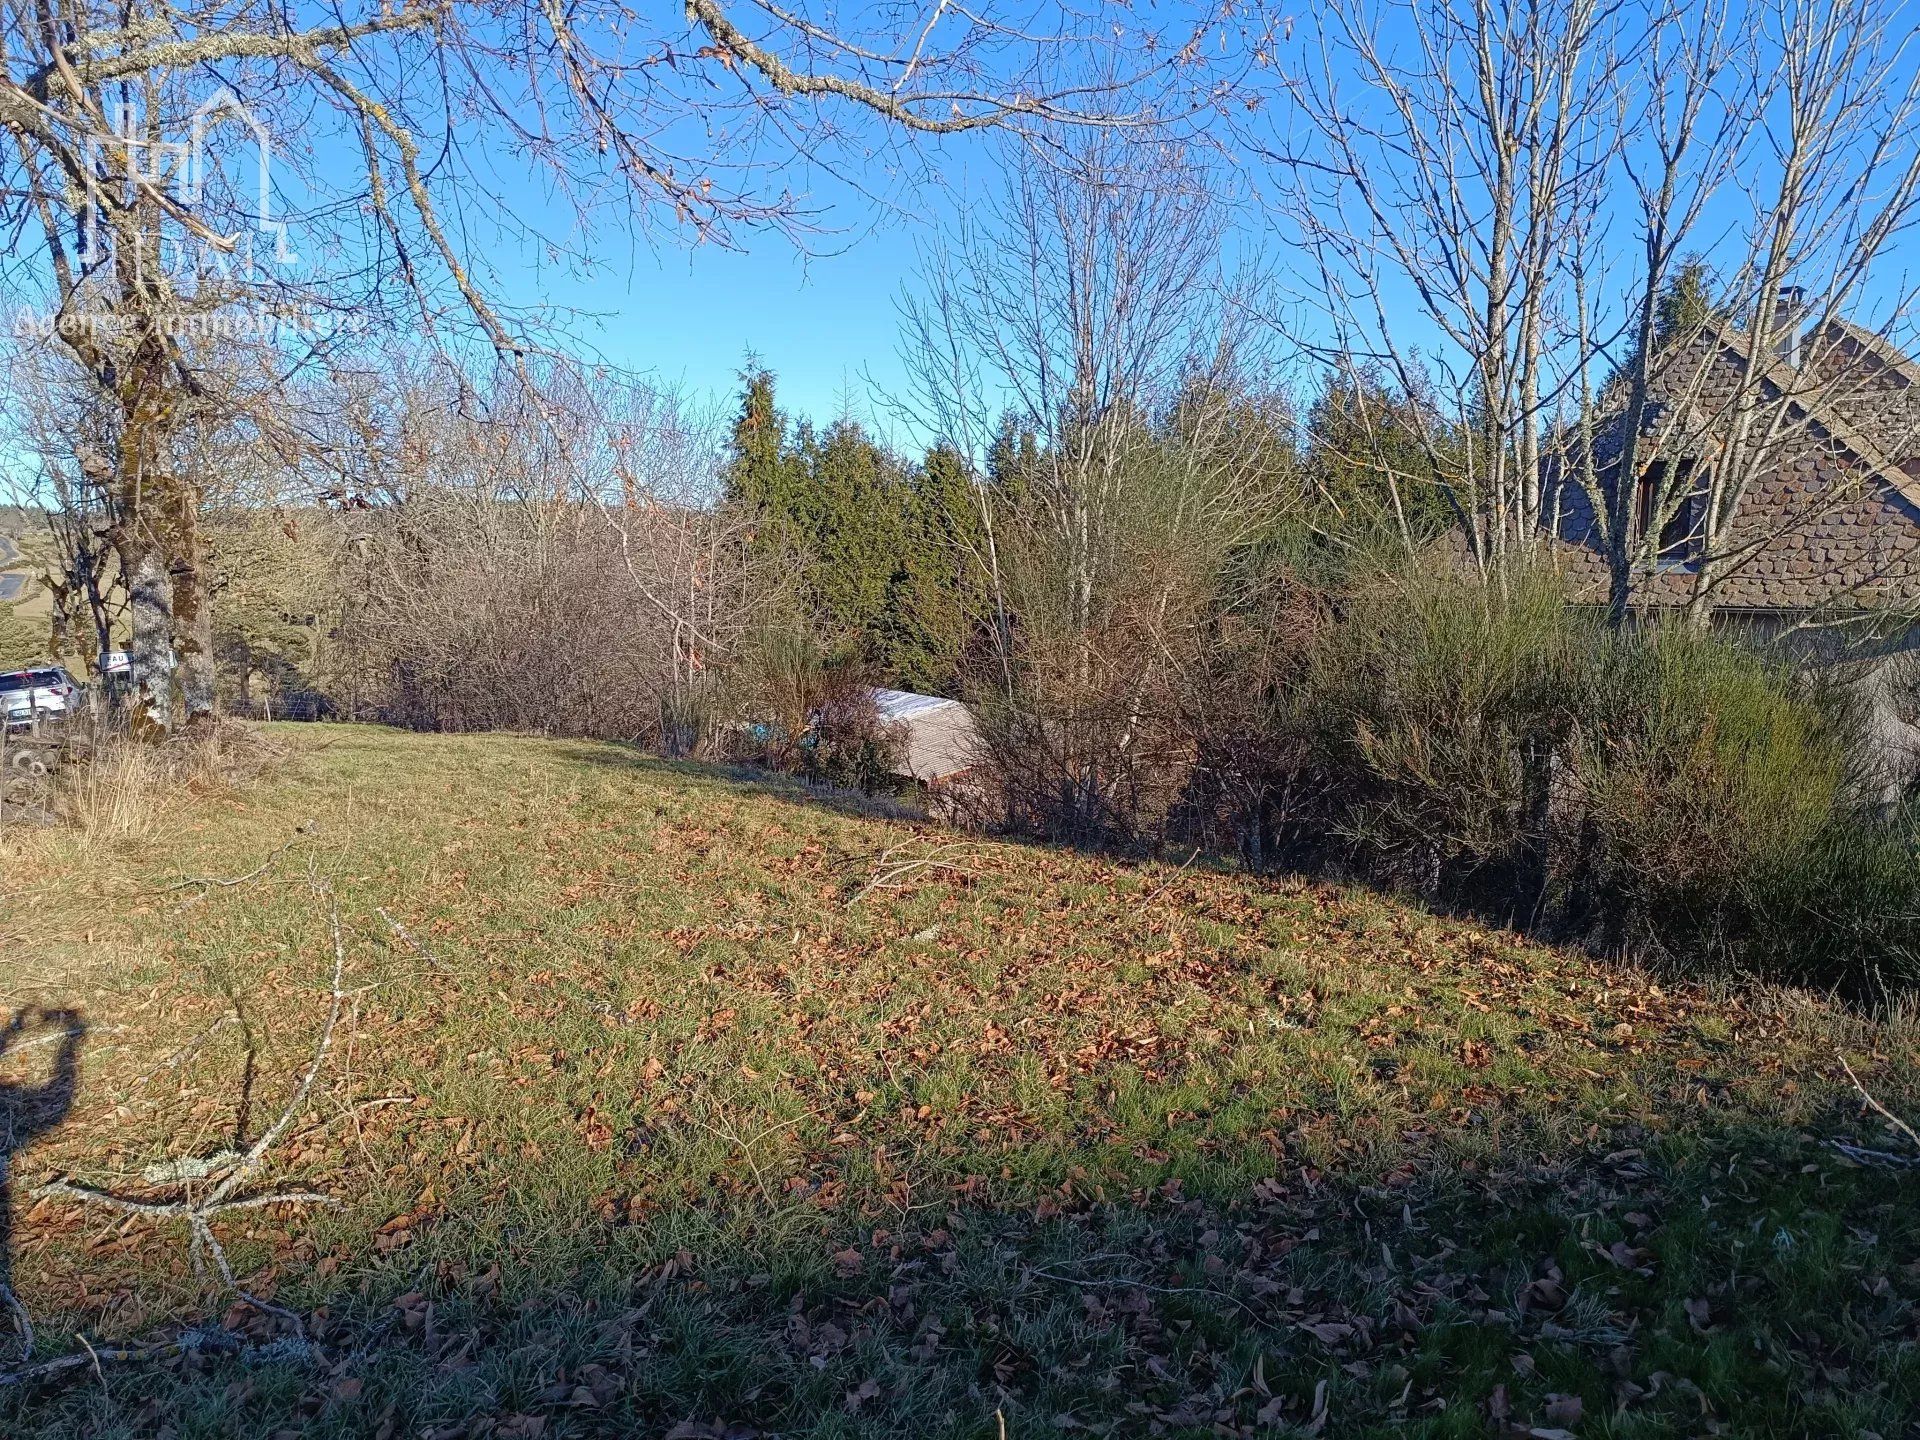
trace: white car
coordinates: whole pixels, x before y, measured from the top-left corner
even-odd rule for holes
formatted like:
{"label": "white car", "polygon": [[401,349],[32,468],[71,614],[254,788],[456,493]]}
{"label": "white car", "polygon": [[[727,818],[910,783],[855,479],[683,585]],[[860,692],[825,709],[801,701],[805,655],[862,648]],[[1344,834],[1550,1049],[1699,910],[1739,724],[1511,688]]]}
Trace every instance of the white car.
{"label": "white car", "polygon": [[0,710],[4,711],[4,723],[9,729],[29,727],[37,721],[61,717],[81,709],[85,702],[85,694],[65,669],[57,666],[44,666],[0,674]]}

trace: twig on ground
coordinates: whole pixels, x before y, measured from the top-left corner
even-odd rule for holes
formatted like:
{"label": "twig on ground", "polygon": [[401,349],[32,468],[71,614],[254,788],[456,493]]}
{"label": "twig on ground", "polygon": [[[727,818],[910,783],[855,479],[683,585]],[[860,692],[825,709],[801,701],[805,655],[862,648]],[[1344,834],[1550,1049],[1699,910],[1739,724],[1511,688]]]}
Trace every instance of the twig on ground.
{"label": "twig on ground", "polygon": [[866,880],[850,893],[845,905],[850,908],[868,895],[880,891],[899,889],[910,876],[929,870],[972,876],[978,873],[946,857],[970,854],[976,847],[967,842],[949,842],[935,846],[923,854],[902,857],[901,853],[917,841],[888,847],[872,858],[872,868]]}
{"label": "twig on ground", "polygon": [[75,1335],[85,1349],[90,1360],[96,1377],[100,1382],[103,1392],[107,1387],[104,1372],[101,1366],[99,1353],[90,1341],[83,1335]]}
{"label": "twig on ground", "polygon": [[[29,1312],[8,1284],[0,1283],[0,1303],[4,1304],[20,1342],[19,1362],[23,1364],[31,1360],[35,1349],[35,1336]],[[4,1183],[4,1169],[0,1167],[0,1184]]]}
{"label": "twig on ground", "polygon": [[[309,881],[315,895],[326,902],[332,955],[328,1011],[308,1065],[280,1114],[245,1151],[215,1157],[204,1175],[180,1175],[178,1196],[158,1199],[128,1197],[58,1178],[31,1191],[34,1198],[63,1198],[125,1214],[157,1220],[185,1220],[190,1231],[190,1256],[197,1270],[209,1259],[228,1289],[255,1308],[290,1321],[299,1332],[305,1329],[295,1313],[254,1295],[240,1284],[211,1225],[223,1214],[281,1204],[339,1205],[334,1198],[304,1190],[237,1197],[236,1192],[262,1168],[270,1151],[305,1108],[316,1081],[332,1048],[347,994],[343,986],[346,951],[337,898],[309,865]],[[192,1181],[225,1171],[221,1178],[196,1196]]]}
{"label": "twig on ground", "polygon": [[196,1054],[206,1043],[227,1026],[240,1023],[240,1016],[231,1010],[217,1019],[199,1035],[133,1082],[129,1088],[135,1090],[142,1089],[165,1071],[178,1069]]}
{"label": "twig on ground", "polygon": [[438,972],[447,974],[447,968],[433,952],[413,935],[383,907],[376,907],[375,913],[385,922],[393,934]]}
{"label": "twig on ground", "polygon": [[696,1123],[716,1137],[724,1140],[738,1150],[752,1172],[758,1187],[769,1205],[774,1205],[775,1199],[764,1174],[754,1155],[754,1148],[760,1141],[792,1128],[800,1122],[800,1117],[772,1124],[762,1129],[750,1137],[743,1137],[738,1128],[723,1114],[721,1126],[696,1118]]}
{"label": "twig on ground", "polygon": [[1157,900],[1176,882],[1180,879],[1202,854],[1201,848],[1196,846],[1192,853],[1173,873],[1156,885],[1142,897],[1142,905],[1150,904]]}
{"label": "twig on ground", "polygon": [[1166,1295],[1201,1295],[1232,1304],[1257,1323],[1264,1323],[1258,1313],[1237,1297],[1227,1292],[1203,1286],[1165,1286],[1128,1278],[1101,1279],[1076,1277],[1040,1269],[1032,1269],[1027,1272],[1029,1276],[1086,1288],[1131,1289]]}
{"label": "twig on ground", "polygon": [[234,877],[190,876],[163,887],[157,893],[165,894],[187,889],[197,888],[203,890],[238,887],[262,876],[286,853],[307,836],[303,830],[272,850],[261,864],[252,870]]}
{"label": "twig on ground", "polygon": [[1842,1068],[1855,1089],[1866,1103],[1879,1114],[1914,1146],[1917,1158],[1920,1158],[1920,1133],[1916,1133],[1914,1127],[1894,1114],[1865,1088],[1843,1055],[1838,1057]]}

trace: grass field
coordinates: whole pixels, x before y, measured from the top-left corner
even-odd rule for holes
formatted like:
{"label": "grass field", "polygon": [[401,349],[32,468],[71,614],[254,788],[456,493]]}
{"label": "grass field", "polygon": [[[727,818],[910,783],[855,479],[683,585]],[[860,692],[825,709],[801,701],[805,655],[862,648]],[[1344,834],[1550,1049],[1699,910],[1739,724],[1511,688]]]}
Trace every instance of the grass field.
{"label": "grass field", "polygon": [[[1895,1114],[1920,1113],[1913,1027],[1786,994],[1667,984],[1364,893],[960,838],[595,744],[276,727],[287,754],[247,787],[204,795],[145,834],[85,848],[74,834],[0,835],[0,919],[9,1007],[76,1008],[88,1026],[71,1113],[12,1156],[13,1280],[47,1358],[105,1352],[52,1378],[0,1387],[0,1435],[781,1436],[930,1435],[1911,1436],[1920,1422],[1920,1171],[1850,1160],[1834,1140],[1897,1153],[1904,1143],[1846,1081],[1842,1058]],[[189,1224],[35,1192],[56,1178],[171,1204],[217,1185],[177,1160],[246,1150],[288,1110],[329,1014],[330,905],[339,908],[343,1003],[309,1095],[237,1194],[324,1197],[223,1213],[212,1226],[239,1286],[302,1320],[250,1306],[194,1254]],[[18,1086],[44,1078],[58,1039],[42,1022],[0,1072]]]}

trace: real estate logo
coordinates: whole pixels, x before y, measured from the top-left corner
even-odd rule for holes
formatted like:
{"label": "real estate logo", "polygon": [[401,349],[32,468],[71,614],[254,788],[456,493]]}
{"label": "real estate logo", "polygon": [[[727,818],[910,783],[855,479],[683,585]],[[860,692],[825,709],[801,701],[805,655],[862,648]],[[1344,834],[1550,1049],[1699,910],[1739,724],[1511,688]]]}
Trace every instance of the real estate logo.
{"label": "real estate logo", "polygon": [[175,336],[264,341],[294,333],[307,339],[355,333],[366,328],[363,315],[325,311],[289,283],[301,265],[288,220],[282,217],[274,186],[275,139],[270,126],[224,86],[179,121],[166,126],[131,102],[113,108],[106,129],[90,138],[75,210],[78,258],[91,271],[117,261],[166,282],[160,289],[178,301],[163,313],[80,304],[54,312],[15,311],[11,328],[18,338],[86,334],[100,340],[123,340],[150,327]]}
{"label": "real estate logo", "polygon": [[[132,103],[121,104],[112,115],[109,133],[92,137],[87,147],[86,213],[82,233],[82,259],[91,266],[107,260],[116,236],[104,217],[137,197],[149,200],[157,221],[153,233],[142,237],[142,261],[152,260],[173,276],[248,279],[264,264],[283,269],[298,264],[286,221],[276,217],[273,177],[274,142],[270,127],[224,86],[196,107],[176,135],[168,136]],[[246,222],[224,234],[211,217],[217,212],[221,223]],[[104,191],[109,180],[120,189],[111,199]]]}

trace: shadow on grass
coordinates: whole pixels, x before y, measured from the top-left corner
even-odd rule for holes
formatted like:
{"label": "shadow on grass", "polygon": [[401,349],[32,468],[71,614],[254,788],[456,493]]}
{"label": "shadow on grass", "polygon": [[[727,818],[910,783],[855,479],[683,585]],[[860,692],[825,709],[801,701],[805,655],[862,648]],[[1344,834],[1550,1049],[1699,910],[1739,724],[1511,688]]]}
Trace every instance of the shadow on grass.
{"label": "shadow on grass", "polygon": [[[1311,895],[1275,907],[1235,886],[1163,902],[1197,927],[1259,937],[1256,953],[1165,927],[1152,899],[1089,869],[1073,881],[1112,902],[1073,931],[1047,925],[1059,897],[1011,856],[1006,896],[951,924],[953,955],[913,951],[933,914],[812,903],[827,862],[814,855],[755,931],[834,940],[725,947],[654,914],[619,949],[596,932],[620,904],[560,920],[537,889],[497,954],[436,934],[430,975],[413,946],[355,949],[356,1043],[338,1055],[338,1110],[316,1109],[275,1160],[340,1206],[254,1210],[219,1223],[238,1282],[299,1320],[240,1303],[216,1275],[189,1276],[186,1226],[51,1207],[34,1216],[20,1271],[49,1349],[85,1355],[83,1339],[175,1336],[165,1359],[80,1365],[36,1389],[0,1390],[0,1436],[405,1436],[447,1440],[593,1436],[1462,1435],[1907,1435],[1920,1408],[1920,1219],[1910,1171],[1853,1167],[1820,1135],[1870,1123],[1819,1081],[1831,1036],[1787,1035],[1782,1014],[1670,997],[1475,934],[1422,939],[1423,920]],[[734,778],[602,745],[554,743],[569,758],[666,777]],[[222,1059],[180,1082],[178,1125],[212,1136]],[[235,941],[250,953],[291,918],[235,901]],[[591,871],[559,815],[554,886]],[[115,1166],[175,1137],[162,1127],[114,1153],[69,1160]],[[753,878],[737,852],[711,867],[724,898]],[[1096,940],[1099,976],[1044,969]],[[462,872],[447,893],[506,894],[493,875]],[[670,863],[650,877],[656,892],[705,883]],[[389,862],[385,835],[346,862],[357,873]],[[572,935],[566,966],[520,940]],[[1181,1042],[1181,1059],[1157,1066],[1147,1032]],[[985,959],[998,923],[1023,943]],[[1343,970],[1375,977],[1343,995]]]}
{"label": "shadow on grass", "polygon": [[236,1304],[224,1324],[253,1342],[239,1357],[209,1345],[161,1366],[80,1371],[63,1384],[0,1397],[0,1431],[17,1436],[274,1435],[483,1437],[652,1435],[708,1440],[771,1436],[1228,1435],[1904,1435],[1920,1400],[1912,1335],[1920,1289],[1920,1223],[1906,1175],[1846,1166],[1810,1135],[1744,1120],[1667,1137],[1627,1132],[1493,1174],[1444,1136],[1414,1163],[1363,1181],[1285,1165],[1241,1194],[1189,1194],[1176,1179],[1123,1194],[1080,1179],[1018,1198],[929,1180],[929,1199],[900,1211],[816,1208],[804,1200],[601,1210],[589,1226],[543,1201],[533,1175],[512,1215],[448,1215],[330,1267],[280,1265],[277,1300],[301,1310],[305,1333]]}
{"label": "shadow on grass", "polygon": [[810,782],[802,778],[744,764],[666,759],[629,743],[610,741],[554,741],[555,754],[562,758],[604,768],[628,769],[644,774],[713,780],[755,794],[820,808],[838,815],[867,819],[887,819],[924,822],[929,818],[916,796],[865,792]]}
{"label": "shadow on grass", "polygon": [[28,1011],[17,1010],[0,1031],[0,1064],[42,1047],[51,1047],[43,1078],[0,1082],[0,1323],[10,1331],[15,1356],[32,1349],[32,1329],[24,1307],[16,1300],[13,1287],[13,1202],[11,1177],[17,1155],[58,1127],[70,1113],[78,1087],[80,1055],[87,1029],[81,1015],[71,1010]]}
{"label": "shadow on grass", "polygon": [[[1249,876],[1267,885],[1311,884],[1359,891],[1442,918],[1472,923],[1582,953],[1603,964],[1628,960],[1677,984],[1756,981],[1806,987],[1862,1014],[1901,1014],[1919,982],[1868,967],[1853,975],[1847,965],[1784,965],[1756,951],[1744,964],[1728,953],[1728,937],[1711,928],[1674,931],[1687,939],[1652,943],[1651,934],[1665,930],[1643,916],[1637,924],[1650,937],[1633,944],[1622,925],[1609,923],[1590,905],[1547,915],[1539,877],[1522,878],[1497,865],[1463,873],[1445,887],[1396,882],[1393,876],[1368,867],[1332,832],[1304,834],[1273,848],[1266,866],[1250,871],[1230,849],[1182,844],[1173,855],[1106,847],[1014,830],[966,830],[931,815],[918,795],[864,794],[744,765],[668,760],[624,742],[555,741],[565,758],[598,767],[719,782],[740,790],[849,817],[935,825],[996,843],[1092,857],[1119,868],[1172,863]],[[1863,939],[1852,934],[1828,947],[1829,955]],[[1904,955],[1911,947],[1880,940],[1889,956]],[[1906,924],[1912,917],[1888,914],[1888,925]]]}

